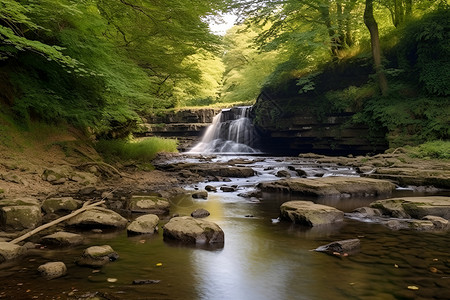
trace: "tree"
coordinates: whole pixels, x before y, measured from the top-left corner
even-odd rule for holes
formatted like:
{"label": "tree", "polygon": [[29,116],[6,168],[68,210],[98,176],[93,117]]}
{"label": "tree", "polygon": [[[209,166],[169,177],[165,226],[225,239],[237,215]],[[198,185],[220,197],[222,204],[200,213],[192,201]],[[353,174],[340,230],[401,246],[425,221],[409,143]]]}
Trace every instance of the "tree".
{"label": "tree", "polygon": [[384,73],[383,67],[381,61],[381,50],[379,37],[378,26],[373,14],[373,0],[366,0],[366,3],[364,13],[364,21],[370,33],[371,46],[374,65],[378,82],[379,87],[382,95],[387,95],[388,86],[386,77]]}

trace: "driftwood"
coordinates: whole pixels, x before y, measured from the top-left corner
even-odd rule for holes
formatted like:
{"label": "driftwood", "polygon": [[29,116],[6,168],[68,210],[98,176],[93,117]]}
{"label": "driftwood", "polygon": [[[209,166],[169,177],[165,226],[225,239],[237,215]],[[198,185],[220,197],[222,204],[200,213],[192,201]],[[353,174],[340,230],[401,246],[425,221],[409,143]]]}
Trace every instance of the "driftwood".
{"label": "driftwood", "polygon": [[69,219],[83,212],[100,205],[106,202],[103,200],[98,202],[92,203],[89,201],[85,202],[81,208],[67,215],[61,217],[53,221],[40,226],[29,232],[11,241],[10,243],[15,244],[16,244],[43,230],[48,228],[61,222]]}

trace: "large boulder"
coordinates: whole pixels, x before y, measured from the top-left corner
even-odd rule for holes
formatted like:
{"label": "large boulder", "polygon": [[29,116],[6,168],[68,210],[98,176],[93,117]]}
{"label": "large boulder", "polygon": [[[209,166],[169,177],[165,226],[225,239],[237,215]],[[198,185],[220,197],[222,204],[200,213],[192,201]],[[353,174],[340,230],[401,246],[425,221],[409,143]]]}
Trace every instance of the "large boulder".
{"label": "large boulder", "polygon": [[132,211],[130,212],[141,213],[160,214],[164,214],[169,212],[170,204],[168,200],[164,198],[156,196],[133,196],[128,202],[128,209]]}
{"label": "large boulder", "polygon": [[310,179],[304,178],[296,178],[284,179],[272,182],[264,182],[259,184],[258,187],[264,192],[281,192],[299,195],[322,197],[342,197],[390,195],[395,188],[394,184],[385,180],[378,180],[369,178],[351,177],[323,177],[321,178]]}
{"label": "large boulder", "polygon": [[57,278],[64,276],[67,272],[67,268],[65,264],[62,262],[49,262],[45,264],[38,267],[38,272],[45,278],[49,280]]}
{"label": "large boulder", "polygon": [[43,201],[42,206],[43,211],[48,214],[51,213],[70,212],[77,209],[81,207],[82,203],[82,201],[73,199],[72,197],[63,197],[59,198],[50,198]]}
{"label": "large boulder", "polygon": [[125,227],[128,222],[127,220],[117,213],[111,210],[99,207],[95,207],[73,217],[66,221],[67,225],[71,226],[90,227],[110,227],[121,228]]}
{"label": "large boulder", "polygon": [[113,250],[111,246],[107,245],[103,245],[101,246],[93,246],[85,249],[81,257],[76,260],[76,263],[81,266],[96,267],[100,267],[110,262],[118,259],[119,255]]}
{"label": "large boulder", "polygon": [[381,210],[385,216],[386,215],[398,218],[408,218],[421,219],[424,217],[429,215],[441,217],[450,221],[450,197],[438,196],[431,196],[429,197],[413,197],[393,198],[375,201],[369,205],[372,207]]}
{"label": "large boulder", "polygon": [[42,237],[41,242],[42,244],[54,246],[71,246],[81,244],[83,241],[83,237],[79,234],[72,233],[66,232],[58,232]]}
{"label": "large boulder", "polygon": [[23,255],[27,252],[25,247],[14,244],[7,242],[0,242],[0,263],[4,262],[5,261],[11,260]]}
{"label": "large boulder", "polygon": [[330,224],[343,221],[344,213],[338,209],[328,206],[317,204],[310,201],[288,201],[290,202],[283,203],[280,208],[281,213],[280,216],[283,219],[292,221],[292,222],[311,227],[315,226],[322,225]]}
{"label": "large boulder", "polygon": [[127,228],[127,232],[130,234],[152,234],[158,231],[159,216],[152,214],[148,214],[139,217],[134,220]]}
{"label": "large boulder", "polygon": [[177,217],[173,218],[163,227],[164,229],[163,235],[165,240],[176,240],[184,243],[201,244],[224,244],[224,233],[218,225],[210,221],[195,219],[194,217],[185,217]]}
{"label": "large boulder", "polygon": [[37,199],[33,198],[18,198],[9,200],[5,199],[0,202],[0,225],[3,230],[10,231],[18,231],[26,229],[32,229],[38,226],[42,221],[42,215],[41,210],[40,203]]}

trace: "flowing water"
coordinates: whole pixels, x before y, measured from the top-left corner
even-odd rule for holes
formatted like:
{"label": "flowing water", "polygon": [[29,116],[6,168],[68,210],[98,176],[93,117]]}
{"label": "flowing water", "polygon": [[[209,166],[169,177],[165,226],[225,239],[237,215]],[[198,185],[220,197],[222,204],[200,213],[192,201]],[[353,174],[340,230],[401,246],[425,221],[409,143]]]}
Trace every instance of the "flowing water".
{"label": "flowing water", "polygon": [[225,109],[215,116],[212,123],[207,129],[200,142],[191,149],[188,153],[206,154],[217,153],[226,154],[259,153],[259,150],[253,148],[255,143],[257,142],[257,136],[253,127],[252,121],[249,116],[250,116],[251,106],[246,106],[242,107],[234,107],[230,109]]}
{"label": "flowing water", "polygon": [[[204,208],[212,213],[206,220],[216,222],[225,232],[225,246],[220,249],[184,246],[163,242],[162,231],[152,236],[127,237],[124,231],[99,234],[89,233],[85,245],[61,250],[35,249],[23,260],[0,265],[0,299],[66,299],[73,295],[81,297],[97,291],[102,292],[109,299],[301,299],[309,300],[336,299],[450,299],[450,232],[393,231],[377,224],[348,219],[340,224],[322,228],[305,228],[286,222],[278,222],[279,207],[284,201],[305,199],[286,195],[264,194],[261,200],[239,197],[239,193],[251,190],[256,182],[276,179],[275,172],[290,165],[305,170],[309,177],[321,172],[324,176],[336,175],[357,176],[353,169],[330,165],[318,165],[311,161],[294,158],[284,158],[238,157],[244,164],[255,169],[259,175],[244,179],[234,179],[230,182],[207,182],[218,187],[222,185],[239,185],[238,191],[232,193],[218,192],[209,194],[208,200],[197,200],[184,195],[172,201],[171,214],[189,215],[196,208]],[[73,261],[88,246],[109,244],[119,253],[120,258],[98,270],[76,266]],[[361,238],[361,252],[351,256],[339,258],[312,251],[316,247],[336,240]],[[49,261],[64,261],[69,269],[65,277],[48,281],[40,278],[36,271],[38,266]],[[364,206],[375,199],[347,198],[343,199],[322,199],[318,202],[336,207],[347,212],[357,207]],[[158,284],[140,285],[131,285],[134,279],[160,280]],[[419,195],[409,191],[398,191],[396,195]],[[201,188],[207,183],[201,183],[187,188]],[[212,159],[226,161],[234,157]],[[199,161],[192,157],[184,159],[190,161]],[[168,221],[161,220],[160,226]]]}

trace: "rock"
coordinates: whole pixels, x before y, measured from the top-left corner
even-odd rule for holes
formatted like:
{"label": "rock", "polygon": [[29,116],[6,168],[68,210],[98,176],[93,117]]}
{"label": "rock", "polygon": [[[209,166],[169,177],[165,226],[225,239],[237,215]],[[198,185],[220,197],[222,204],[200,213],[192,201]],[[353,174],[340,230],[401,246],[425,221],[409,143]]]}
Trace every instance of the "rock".
{"label": "rock", "polygon": [[208,192],[206,191],[197,191],[192,193],[192,198],[197,199],[207,199],[208,197]]}
{"label": "rock", "polygon": [[351,177],[324,177],[315,179],[299,178],[282,179],[274,182],[267,182],[259,183],[258,186],[263,192],[283,192],[298,195],[303,195],[319,197],[346,197],[349,195],[353,197],[356,196],[367,196],[390,195],[395,188],[394,184],[385,180],[379,180],[367,178]]}
{"label": "rock", "polygon": [[2,179],[5,181],[20,184],[28,185],[28,184],[23,178],[16,174],[12,173],[6,173],[4,174],[0,174],[0,179]]}
{"label": "rock", "polygon": [[71,246],[81,244],[83,241],[83,237],[79,234],[64,232],[60,231],[62,232],[57,232],[53,234],[42,237],[41,242],[42,244],[56,246]]}
{"label": "rock", "polygon": [[360,249],[360,240],[358,239],[350,239],[346,240],[336,241],[319,247],[315,249],[314,250],[314,251],[323,252],[333,255],[346,255],[354,253],[358,250]]}
{"label": "rock", "polygon": [[219,188],[221,189],[220,190],[224,192],[232,192],[236,191],[236,188],[234,187],[227,186],[223,186]]}
{"label": "rock", "polygon": [[379,216],[383,215],[382,214],[381,210],[370,207],[362,207],[354,210],[353,211],[353,212],[349,214],[356,217],[369,218]]}
{"label": "rock", "polygon": [[27,248],[18,245],[7,242],[0,242],[0,263],[10,260],[14,259],[25,254],[27,250],[25,249]]}
{"label": "rock", "polygon": [[[302,177],[306,178],[307,176],[307,174],[304,170],[300,169],[295,169],[296,172],[299,177]],[[321,176],[316,176],[318,177],[322,177],[323,175]]]}
{"label": "rock", "polygon": [[71,171],[71,169],[60,167],[62,168],[53,168],[44,170],[44,171],[41,177],[44,181],[48,181],[52,184],[62,184],[66,182],[68,178]]}
{"label": "rock", "polygon": [[283,219],[292,221],[292,222],[311,227],[321,225],[330,224],[343,221],[344,213],[336,208],[331,207],[314,203],[310,201],[288,201],[290,202],[283,203],[280,208],[281,212],[280,217]]}
{"label": "rock", "polygon": [[9,206],[36,206],[40,207],[41,204],[40,203],[38,199],[30,197],[18,197],[20,198],[8,199],[4,199],[0,201],[0,207]]}
{"label": "rock", "polygon": [[94,174],[86,172],[73,172],[67,177],[72,181],[74,181],[86,186],[90,185],[94,185],[97,183],[98,179]]}
{"label": "rock", "polygon": [[169,212],[170,204],[167,199],[161,197],[155,196],[133,196],[128,202],[128,209],[135,213],[147,213],[160,214],[164,214]]}
{"label": "rock", "polygon": [[134,220],[127,228],[127,232],[130,234],[152,234],[158,231],[159,216],[152,214],[148,214],[139,217]]}
{"label": "rock", "polygon": [[132,284],[135,285],[152,284],[156,284],[160,282],[160,280],[141,279],[135,279],[137,280],[133,280]]}
{"label": "rock", "polygon": [[447,220],[450,220],[450,197],[438,196],[432,196],[428,197],[414,197],[394,198],[376,201],[370,204],[370,207],[379,209],[386,215],[399,218],[410,218],[421,219],[427,215],[431,215],[441,217]]}
{"label": "rock", "polygon": [[184,243],[203,244],[224,244],[224,233],[220,227],[216,224],[205,220],[201,220],[190,217],[174,217],[164,227],[163,235],[165,240],[176,240]]}
{"label": "rock", "polygon": [[291,177],[290,173],[286,170],[281,170],[277,172],[276,175],[278,177]]}
{"label": "rock", "polygon": [[42,204],[42,208],[46,214],[47,213],[70,212],[75,210],[81,207],[82,203],[82,201],[73,199],[72,197],[64,197],[60,198],[51,198],[44,200]]}
{"label": "rock", "polygon": [[209,192],[216,192],[217,190],[217,188],[213,186],[209,185],[207,185],[206,187],[205,185],[205,190]]}
{"label": "rock", "polygon": [[241,193],[239,193],[238,196],[245,198],[261,198],[262,196],[262,195],[261,191],[257,190],[252,190],[247,192]]}
{"label": "rock", "polygon": [[94,193],[97,189],[95,186],[87,186],[82,188],[77,192],[81,195],[90,195]]}
{"label": "rock", "polygon": [[191,213],[191,216],[195,218],[204,218],[209,216],[210,214],[210,212],[205,209],[201,208],[196,210]]}
{"label": "rock", "polygon": [[448,229],[449,227],[450,222],[447,220],[441,217],[428,215],[422,218],[422,220],[424,220],[431,221],[433,224],[435,229],[444,230]]}
{"label": "rock", "polygon": [[70,219],[65,222],[70,226],[93,227],[110,227],[121,228],[125,227],[128,221],[117,213],[111,210],[99,207],[95,207],[79,214]]}
{"label": "rock", "polygon": [[66,265],[62,262],[49,262],[45,264],[38,267],[38,272],[45,278],[49,280],[61,277],[67,274],[67,269]]}
{"label": "rock", "polygon": [[7,230],[17,231],[27,229],[33,229],[37,227],[41,223],[42,219],[42,215],[41,210],[39,206],[5,206],[0,208],[0,225],[2,229]]}
{"label": "rock", "polygon": [[110,262],[118,259],[119,255],[108,245],[103,245],[101,246],[93,246],[85,249],[81,257],[75,261],[76,263],[81,266],[98,267],[102,266]]}

